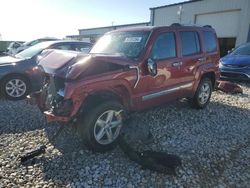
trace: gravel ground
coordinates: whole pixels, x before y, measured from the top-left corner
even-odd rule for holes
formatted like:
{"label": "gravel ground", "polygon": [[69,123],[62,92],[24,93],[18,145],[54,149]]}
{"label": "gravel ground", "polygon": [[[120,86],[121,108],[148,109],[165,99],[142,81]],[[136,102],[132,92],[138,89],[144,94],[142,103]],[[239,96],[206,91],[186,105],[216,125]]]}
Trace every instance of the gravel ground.
{"label": "gravel ground", "polygon": [[[151,149],[179,155],[183,161],[183,165],[177,169],[177,176],[165,175],[142,169],[136,164],[128,159],[119,148],[104,154],[93,153],[85,149],[72,128],[67,128],[56,142],[50,143],[47,153],[36,158],[21,166],[18,157],[27,150],[32,149],[41,143],[48,141],[59,125],[46,123],[38,109],[34,106],[27,105],[24,101],[14,102],[0,100],[0,187],[126,187],[130,188],[135,187],[249,187],[250,181],[250,84],[241,84],[245,94],[231,95],[217,91],[213,93],[210,105],[204,110],[196,110],[191,108],[185,100],[180,101],[144,112],[136,113],[127,126],[131,144],[138,149]],[[153,137],[152,141],[146,144],[149,129]]]}

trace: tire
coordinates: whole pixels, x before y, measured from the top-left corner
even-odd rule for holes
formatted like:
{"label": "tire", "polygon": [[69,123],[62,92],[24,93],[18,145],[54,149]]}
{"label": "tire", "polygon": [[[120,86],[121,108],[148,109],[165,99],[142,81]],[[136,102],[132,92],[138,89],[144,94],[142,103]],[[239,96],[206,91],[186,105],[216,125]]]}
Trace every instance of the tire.
{"label": "tire", "polygon": [[24,77],[20,75],[13,75],[5,77],[1,83],[0,88],[1,92],[5,98],[9,99],[10,100],[20,100],[25,98],[29,92],[30,88],[30,86],[28,80]]}
{"label": "tire", "polygon": [[192,105],[194,108],[201,109],[205,108],[208,104],[209,104],[213,88],[211,80],[208,78],[206,77],[201,80],[194,96],[191,100]]}
{"label": "tire", "polygon": [[[79,134],[83,140],[87,148],[93,151],[98,152],[104,152],[113,149],[117,142],[121,129],[123,123],[124,115],[123,106],[119,103],[115,101],[107,101],[97,106],[87,114],[84,114],[78,123],[77,129]],[[118,126],[111,128],[112,124]]]}

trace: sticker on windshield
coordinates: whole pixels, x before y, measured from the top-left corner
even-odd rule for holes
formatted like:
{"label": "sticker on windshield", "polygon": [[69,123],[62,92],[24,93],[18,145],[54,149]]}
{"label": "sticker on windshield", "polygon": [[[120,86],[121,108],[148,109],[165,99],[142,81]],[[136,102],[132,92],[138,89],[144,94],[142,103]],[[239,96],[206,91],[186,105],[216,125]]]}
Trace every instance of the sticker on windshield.
{"label": "sticker on windshield", "polygon": [[130,43],[137,43],[141,42],[142,37],[129,37],[125,38],[125,41],[123,42]]}

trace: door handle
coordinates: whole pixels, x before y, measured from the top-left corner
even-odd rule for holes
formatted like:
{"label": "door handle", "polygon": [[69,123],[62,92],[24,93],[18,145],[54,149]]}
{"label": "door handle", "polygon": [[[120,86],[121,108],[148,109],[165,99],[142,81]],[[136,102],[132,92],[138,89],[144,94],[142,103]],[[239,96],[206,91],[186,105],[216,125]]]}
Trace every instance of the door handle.
{"label": "door handle", "polygon": [[177,67],[182,65],[183,64],[180,60],[180,62],[175,62],[171,65],[174,67]]}
{"label": "door handle", "polygon": [[206,61],[206,57],[201,57],[203,58],[199,58],[198,60],[201,64],[202,63]]}

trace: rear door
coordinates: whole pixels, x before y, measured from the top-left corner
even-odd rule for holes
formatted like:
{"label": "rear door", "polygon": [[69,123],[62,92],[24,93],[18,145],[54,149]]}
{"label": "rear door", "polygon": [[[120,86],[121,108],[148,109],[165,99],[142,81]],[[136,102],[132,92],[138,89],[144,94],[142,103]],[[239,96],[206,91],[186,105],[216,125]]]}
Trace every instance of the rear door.
{"label": "rear door", "polygon": [[181,57],[180,75],[181,75],[179,79],[182,86],[181,88],[181,92],[183,96],[184,97],[188,96],[192,94],[193,94],[193,88],[195,81],[196,80],[195,75],[199,66],[204,63],[206,63],[206,58],[204,53],[202,49],[201,40],[201,35],[198,31],[190,29],[186,30],[184,29],[180,29],[178,33],[178,37],[180,45]]}
{"label": "rear door", "polygon": [[[218,41],[216,35],[216,33],[212,30],[204,30],[203,32],[202,30],[203,40],[204,48],[206,60],[206,63],[211,67],[216,67],[218,68],[219,61],[220,57]],[[218,71],[218,70],[214,72],[220,73]],[[220,75],[216,75],[218,79],[219,76]]]}

